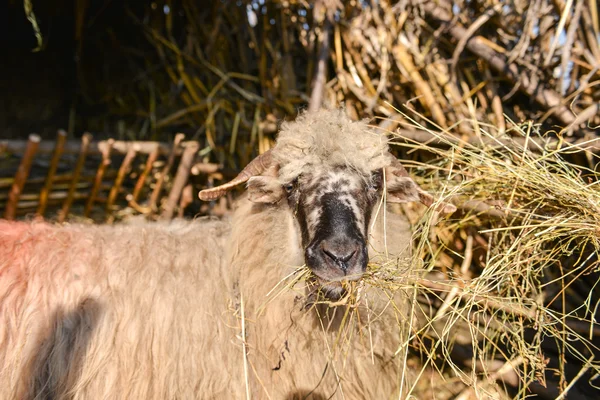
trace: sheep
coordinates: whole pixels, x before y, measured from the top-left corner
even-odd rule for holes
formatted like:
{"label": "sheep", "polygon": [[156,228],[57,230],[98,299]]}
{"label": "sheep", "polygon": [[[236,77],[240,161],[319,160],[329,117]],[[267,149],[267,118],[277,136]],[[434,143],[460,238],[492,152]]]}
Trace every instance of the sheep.
{"label": "sheep", "polygon": [[172,399],[203,398],[205,392],[226,399],[244,391],[231,385],[231,380],[243,372],[235,370],[238,360],[233,351],[220,351],[235,343],[234,319],[228,320],[229,294],[225,288],[232,286],[221,273],[226,239],[230,231],[227,223],[218,221],[136,226],[54,226],[44,223],[1,222],[0,227],[0,399],[72,398],[77,399]]}
{"label": "sheep", "polygon": [[[352,122],[341,108],[301,114],[295,122],[283,123],[275,147],[251,162],[232,182],[199,192],[201,200],[214,200],[238,185],[247,183],[246,195],[239,200],[231,219],[124,226],[54,226],[44,223],[0,222],[0,399],[66,398],[81,399],[143,398],[148,399],[241,398],[385,398],[401,396],[407,389],[404,349],[410,317],[407,293],[359,284],[369,262],[394,262],[406,268],[411,246],[410,226],[404,217],[387,212],[381,201],[394,202],[420,201],[446,213],[455,210],[451,204],[437,203],[410,178],[398,160],[389,153],[386,137],[369,128],[365,121]],[[312,272],[307,279],[294,278],[303,264]],[[346,301],[352,293],[357,295],[354,304]]]}

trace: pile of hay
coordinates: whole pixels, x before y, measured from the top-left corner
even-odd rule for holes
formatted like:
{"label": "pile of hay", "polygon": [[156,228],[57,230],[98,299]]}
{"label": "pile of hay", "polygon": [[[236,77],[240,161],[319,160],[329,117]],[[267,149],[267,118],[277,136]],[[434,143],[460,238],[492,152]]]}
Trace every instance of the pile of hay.
{"label": "pile of hay", "polygon": [[[475,115],[478,120],[493,124],[501,132],[506,131],[505,115],[516,121],[532,119],[544,124],[544,130],[556,128],[580,138],[599,123],[598,69],[600,24],[598,2],[585,0],[485,1],[444,0],[432,1],[245,0],[217,1],[201,5],[194,0],[160,0],[134,3],[91,1],[83,3],[63,1],[43,6],[24,0],[11,2],[10,11],[19,16],[24,5],[31,20],[30,36],[42,41],[40,54],[54,55],[65,64],[54,66],[61,71],[78,71],[69,88],[73,101],[66,100],[68,115],[59,128],[69,128],[69,133],[101,130],[115,138],[167,140],[174,132],[185,132],[189,138],[202,140],[203,156],[238,167],[245,165],[255,150],[264,151],[272,141],[279,119],[295,117],[297,108],[317,103],[317,95],[326,103],[344,102],[354,118],[378,116],[390,119],[390,124],[405,120],[391,105],[410,103],[421,115],[417,119],[430,128],[455,128],[460,135],[473,135],[473,126],[462,121]],[[50,24],[64,26],[63,37],[47,33]],[[58,14],[72,17],[73,28],[53,18]],[[25,113],[21,119],[31,120],[33,113]],[[11,100],[22,91],[15,87]],[[12,106],[11,115],[23,114]],[[63,51],[78,57],[65,57]]]}
{"label": "pile of hay", "polygon": [[[444,134],[427,131],[448,149],[442,150],[416,143],[412,145],[403,144],[403,151],[413,155],[413,171],[422,176],[421,184],[457,205],[460,210],[448,219],[440,219],[430,211],[421,218],[423,209],[404,208],[417,222],[415,233],[417,250],[415,263],[421,263],[420,276],[411,284],[418,292],[414,333],[408,342],[421,359],[422,379],[431,379],[431,369],[439,372],[437,388],[443,388],[457,398],[524,398],[536,393],[540,398],[596,399],[600,393],[600,325],[600,292],[596,287],[600,282],[600,196],[597,172],[566,160],[581,152],[581,147],[545,141],[532,124],[514,125],[508,130],[515,139],[490,133],[487,126],[479,124],[480,141],[455,141]],[[390,286],[390,276],[395,276],[399,289],[406,286],[396,264],[377,268],[368,284]],[[417,154],[427,152],[426,162]],[[416,383],[415,390],[427,385]],[[591,161],[594,155],[586,153]]]}

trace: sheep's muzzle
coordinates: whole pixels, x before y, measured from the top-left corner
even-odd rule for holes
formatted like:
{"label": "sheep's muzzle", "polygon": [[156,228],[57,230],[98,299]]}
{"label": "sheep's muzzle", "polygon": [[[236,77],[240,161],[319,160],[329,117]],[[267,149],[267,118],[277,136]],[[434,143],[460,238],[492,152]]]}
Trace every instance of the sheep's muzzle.
{"label": "sheep's muzzle", "polygon": [[356,216],[351,209],[343,205],[334,195],[323,201],[323,212],[315,231],[313,238],[305,249],[305,260],[308,267],[320,278],[326,281],[356,280],[361,278],[366,270],[368,258],[367,246],[365,236],[356,223]]}

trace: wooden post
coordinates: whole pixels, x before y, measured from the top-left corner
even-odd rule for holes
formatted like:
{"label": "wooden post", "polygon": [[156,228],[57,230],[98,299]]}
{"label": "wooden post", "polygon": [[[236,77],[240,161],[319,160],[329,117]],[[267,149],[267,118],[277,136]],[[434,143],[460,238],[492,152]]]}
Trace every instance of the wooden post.
{"label": "wooden post", "polygon": [[110,215],[112,212],[112,206],[118,195],[119,190],[126,175],[129,170],[131,164],[135,158],[137,153],[137,149],[134,145],[134,147],[130,147],[120,167],[114,184],[110,191],[106,204],[106,212]]}
{"label": "wooden post", "polygon": [[102,159],[97,170],[93,185],[84,210],[84,217],[88,218],[92,208],[103,179],[106,169],[111,163],[110,156],[111,151],[114,140],[110,139],[107,142],[107,146],[103,148],[102,153]]}
{"label": "wooden post", "polygon": [[153,210],[157,210],[157,204],[164,181],[166,176],[172,167],[177,153],[177,149],[185,137],[186,136],[180,133],[176,134],[167,162],[165,166],[161,172],[158,178],[152,193],[149,201],[149,205]]}
{"label": "wooden post", "polygon": [[29,175],[33,159],[37,151],[41,139],[39,135],[35,134],[29,134],[28,143],[24,154],[15,176],[6,207],[4,217],[9,220],[15,219],[16,214],[17,204],[24,185]]}
{"label": "wooden post", "polygon": [[160,218],[169,220],[172,219],[175,208],[181,195],[182,191],[188,180],[189,175],[199,148],[199,144],[196,142],[188,142],[181,159],[173,184],[172,188],[169,194],[165,208]]}
{"label": "wooden post", "polygon": [[73,179],[70,184],[69,190],[66,198],[63,204],[63,206],[58,216],[58,222],[64,222],[67,216],[73,201],[78,182],[84,165],[88,150],[90,144],[93,136],[89,133],[84,133],[81,140],[81,146],[79,156],[74,169],[73,174]]}
{"label": "wooden post", "polygon": [[143,187],[145,183],[146,178],[148,174],[151,170],[154,163],[158,157],[159,153],[158,145],[157,148],[149,154],[146,163],[145,167],[143,171],[140,175],[137,181],[132,194],[132,198],[133,202],[137,202],[139,194]]}
{"label": "wooden post", "polygon": [[44,186],[40,192],[39,197],[39,204],[36,212],[37,216],[42,217],[45,211],[49,194],[51,191],[57,167],[62,154],[67,135],[66,131],[62,130],[58,130],[57,136],[55,145],[48,172],[46,177]]}

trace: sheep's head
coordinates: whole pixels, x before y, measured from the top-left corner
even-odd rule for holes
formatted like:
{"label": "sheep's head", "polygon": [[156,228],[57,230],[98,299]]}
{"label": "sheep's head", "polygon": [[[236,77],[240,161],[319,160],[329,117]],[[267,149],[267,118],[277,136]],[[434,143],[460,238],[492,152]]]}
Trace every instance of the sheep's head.
{"label": "sheep's head", "polygon": [[[368,260],[367,243],[369,224],[373,210],[384,196],[387,202],[405,202],[420,201],[429,206],[434,203],[433,198],[419,187],[410,177],[399,161],[389,153],[385,136],[375,133],[363,122],[353,122],[340,110],[323,110],[317,113],[303,114],[293,123],[284,123],[275,147],[252,161],[233,181],[218,187],[202,191],[199,196],[203,200],[212,200],[221,196],[236,185],[247,182],[248,200],[257,203],[264,203],[287,207],[293,215],[301,233],[306,265],[322,280],[330,282],[359,279],[365,272]],[[441,202],[438,206],[441,212],[453,212],[456,207]]]}

